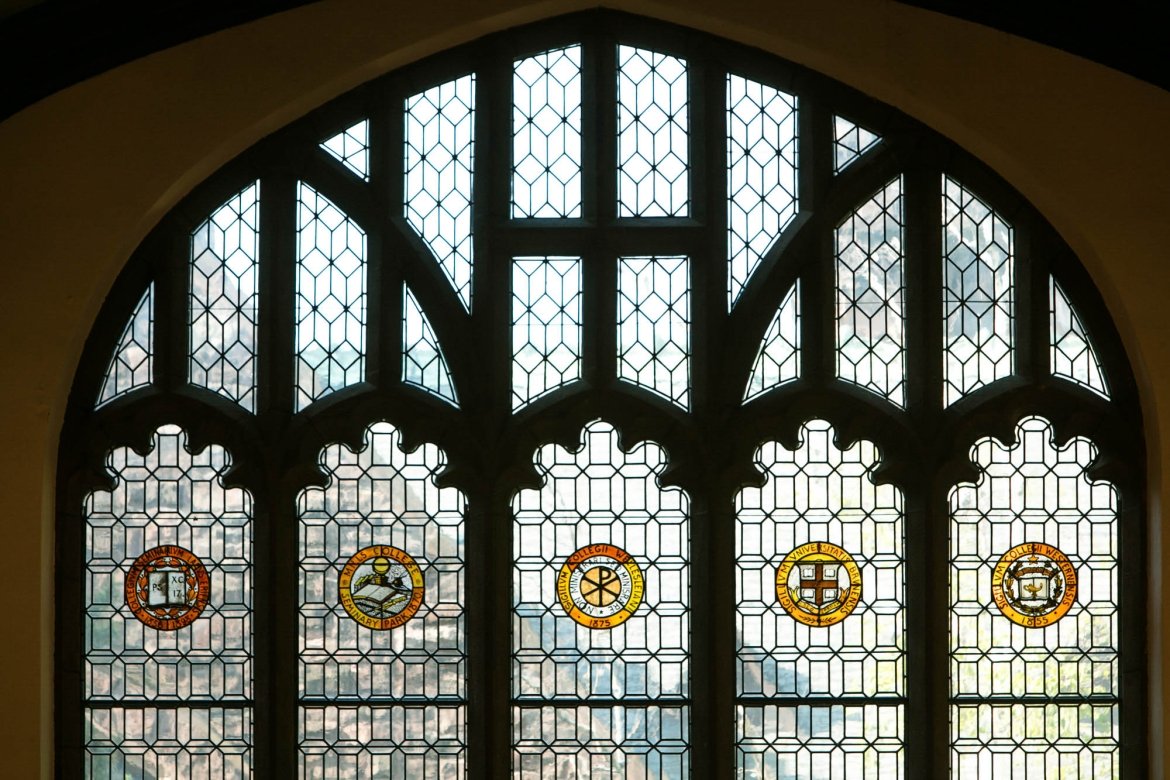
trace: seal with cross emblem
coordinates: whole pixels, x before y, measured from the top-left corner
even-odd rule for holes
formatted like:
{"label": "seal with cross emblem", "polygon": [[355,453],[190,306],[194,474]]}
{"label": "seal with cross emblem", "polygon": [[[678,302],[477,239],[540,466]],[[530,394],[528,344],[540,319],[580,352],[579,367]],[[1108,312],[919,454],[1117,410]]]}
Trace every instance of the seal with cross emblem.
{"label": "seal with cross emblem", "polygon": [[613,628],[624,622],[637,610],[643,599],[645,586],[642,571],[632,556],[624,550],[611,544],[593,544],[578,549],[562,565],[556,582],[559,601],[569,617],[579,624],[591,629],[606,629]]}
{"label": "seal with cross emblem", "polygon": [[839,546],[826,542],[810,542],[797,547],[788,554],[777,569],[776,580],[777,599],[784,610],[797,621],[813,627],[826,627],[842,621],[855,609],[862,596],[862,582],[860,569],[849,553]]}

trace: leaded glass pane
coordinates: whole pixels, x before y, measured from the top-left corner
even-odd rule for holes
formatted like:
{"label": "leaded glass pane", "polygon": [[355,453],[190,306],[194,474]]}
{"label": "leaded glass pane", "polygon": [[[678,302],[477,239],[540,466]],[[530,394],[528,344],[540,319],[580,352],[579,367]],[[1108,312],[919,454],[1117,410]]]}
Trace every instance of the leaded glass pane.
{"label": "leaded glass pane", "polygon": [[689,407],[690,298],[688,258],[684,257],[628,257],[619,259],[618,275],[617,338],[619,378],[655,392],[685,409]]}
{"label": "leaded glass pane", "polygon": [[[635,701],[685,700],[689,694],[689,499],[678,489],[660,487],[656,477],[667,466],[662,448],[647,441],[623,453],[615,428],[599,420],[585,427],[581,446],[575,452],[550,443],[536,452],[535,463],[545,482],[540,489],[521,490],[514,499],[513,644],[512,696],[519,701],[560,702],[560,706],[515,709],[513,727],[517,740],[513,771],[536,771],[549,756],[564,752],[578,756],[563,765],[573,767],[592,753],[604,752],[623,762],[659,749],[652,745],[670,743],[670,754],[685,754],[684,706],[618,711],[607,705],[588,706],[591,699]],[[534,754],[546,755],[546,759],[525,758]]]}
{"label": "leaded glass pane", "polygon": [[321,143],[319,146],[339,161],[350,171],[365,181],[369,181],[369,143],[368,138],[369,124],[368,120],[361,120],[340,133]]}
{"label": "leaded glass pane", "polygon": [[686,217],[689,212],[688,143],[689,113],[687,67],[684,60],[652,51],[626,46],[618,46],[618,217]]}
{"label": "leaded glass pane", "polygon": [[[220,478],[231,462],[226,450],[214,444],[194,454],[187,449],[187,434],[176,426],[162,426],[155,432],[149,452],[145,456],[126,446],[111,450],[106,466],[118,481],[112,491],[94,491],[85,499],[85,634],[84,695],[91,700],[120,701],[196,700],[245,701],[251,697],[252,630],[251,625],[251,498],[245,490],[224,488]],[[133,576],[138,561],[159,547],[180,548],[196,558],[207,572],[206,584],[185,576],[183,563],[165,556]],[[188,588],[208,599],[187,625],[171,629],[154,627],[191,613]],[[126,592],[141,587],[140,602],[131,602]]]}
{"label": "leaded glass pane", "polygon": [[536,217],[581,217],[582,186],[581,119],[581,46],[553,50],[515,62],[513,66],[513,139],[512,214],[513,218]]}
{"label": "leaded glass pane", "polygon": [[837,296],[836,339],[838,376],[886,398],[898,406],[904,405],[904,318],[905,296],[902,242],[903,218],[902,180],[899,175],[852,213],[835,231]]}
{"label": "leaded glass pane", "polygon": [[192,384],[206,388],[238,403],[248,411],[255,411],[256,342],[258,321],[257,281],[259,228],[259,182],[254,182],[219,208],[191,235],[190,312],[190,351],[189,376]]}
{"label": "leaded glass pane", "polygon": [[299,729],[300,737],[299,766],[300,777],[315,780],[347,780],[351,778],[429,779],[456,780],[467,775],[465,707],[415,705],[390,707],[361,705],[357,706],[306,706],[301,708]]}
{"label": "leaded glass pane", "polygon": [[902,747],[904,736],[903,712],[900,705],[835,704],[786,706],[763,704],[751,706],[738,705],[736,716],[736,776],[758,780],[853,780],[857,778],[902,778],[904,774]]}
{"label": "leaded glass pane", "polygon": [[298,186],[296,374],[297,410],[304,409],[311,401],[363,380],[366,313],[366,233],[326,198],[302,181]]}
{"label": "leaded glass pane", "polygon": [[1031,703],[969,704],[951,707],[951,737],[954,745],[951,760],[951,775],[960,778],[980,777],[1011,780],[1091,778],[1095,780],[1120,777],[1118,749],[1119,722],[1117,704],[1035,702]]}
{"label": "leaded glass pane", "polygon": [[128,321],[119,340],[102,385],[97,406],[101,406],[110,401],[140,387],[149,386],[152,380],[153,348],[153,296],[154,286],[152,282],[147,288]]}
{"label": "leaded glass pane", "polygon": [[1102,367],[1080,318],[1054,277],[1049,277],[1050,317],[1050,360],[1053,375],[1073,381],[1107,399],[1109,394]]}
{"label": "leaded glass pane", "polygon": [[[460,701],[465,695],[465,642],[463,618],[464,572],[463,526],[464,496],[454,488],[438,488],[433,479],[445,467],[445,455],[430,443],[404,453],[397,429],[385,422],[368,427],[364,446],[356,452],[338,443],[322,450],[320,465],[331,481],[325,488],[308,488],[300,495],[300,693],[304,700],[353,701],[375,698]],[[364,561],[354,563],[358,552],[388,546],[406,555],[416,568],[421,583],[412,585],[408,559],[379,548]],[[339,591],[347,588],[353,604],[339,600]],[[408,617],[398,625],[390,626],[397,615]],[[421,588],[421,604],[411,604]],[[343,585],[347,567],[350,585]]]}
{"label": "leaded glass pane", "polygon": [[787,382],[798,379],[800,370],[800,284],[798,279],[782,301],[761,343],[743,400],[748,401]]}
{"label": "leaded glass pane", "polygon": [[179,780],[183,778],[215,778],[219,780],[241,780],[252,776],[252,726],[250,709],[217,708],[152,707],[138,708],[115,707],[86,710],[84,727],[86,746],[85,777],[101,780],[120,778],[156,778],[160,780]]}
{"label": "leaded glass pane", "polygon": [[408,222],[428,246],[466,309],[470,310],[472,297],[471,280],[473,264],[472,220],[475,98],[475,75],[471,74],[439,85],[411,97],[405,102],[405,214]]}
{"label": "leaded glass pane", "polygon": [[1014,271],[1013,227],[970,191],[944,174],[942,195],[944,270],[944,339],[946,354],[944,365],[944,401],[947,406],[986,384],[1011,375],[1013,367]]}
{"label": "leaded glass pane", "polygon": [[659,706],[637,707],[610,706],[596,707],[513,707],[513,779],[518,780],[590,780],[628,778],[639,780],[686,780],[690,777],[689,754],[688,706]]}
{"label": "leaded glass pane", "polygon": [[449,370],[440,346],[428,319],[408,288],[404,286],[403,331],[403,382],[417,386],[456,406],[458,402]]}
{"label": "leaded glass pane", "polygon": [[512,406],[515,411],[542,395],[579,378],[581,347],[581,271],[579,258],[515,258],[512,268]]}
{"label": "leaded glass pane", "polygon": [[727,78],[728,190],[728,308],[733,306],[765,254],[797,213],[797,98],[754,81],[730,74]]}
{"label": "leaded glass pane", "polygon": [[834,116],[834,172],[838,174],[868,151],[881,140],[880,136],[840,116]]}
{"label": "leaded glass pane", "polygon": [[[1096,457],[1096,448],[1083,437],[1058,447],[1048,421],[1031,416],[1019,422],[1014,443],[1004,444],[990,437],[979,440],[971,449],[971,459],[982,471],[979,482],[959,484],[951,491],[951,692],[960,705],[952,707],[952,731],[956,740],[952,761],[965,766],[962,753],[983,751],[1013,753],[1011,777],[1022,776],[1023,768],[1049,759],[1025,758],[1035,747],[1034,738],[1046,739],[1049,719],[1072,738],[1101,729],[1098,720],[1118,694],[1118,598],[1117,493],[1109,483],[1091,481],[1085,472]],[[1108,761],[1116,767],[1116,735],[1113,726],[1094,738],[1092,752],[1109,754]],[[1034,701],[1058,696],[1072,700],[1059,710],[1032,706]],[[971,717],[993,723],[992,734],[974,734]],[[1103,709],[1080,706],[1082,697],[1092,697]],[[1078,768],[1061,777],[1097,777]],[[989,707],[979,701],[1000,698],[1006,705]],[[1078,740],[1073,753],[1086,748]]]}
{"label": "leaded glass pane", "polygon": [[[737,495],[738,694],[748,696],[823,696],[844,697],[901,696],[905,689],[902,494],[893,485],[875,485],[869,476],[878,463],[877,448],[864,440],[843,451],[837,447],[832,426],[820,419],[803,425],[800,448],[791,452],[775,441],[764,444],[756,453],[756,465],[768,477],[764,487],[746,487]],[[794,562],[787,577],[781,563]],[[840,551],[825,555],[832,545]]]}

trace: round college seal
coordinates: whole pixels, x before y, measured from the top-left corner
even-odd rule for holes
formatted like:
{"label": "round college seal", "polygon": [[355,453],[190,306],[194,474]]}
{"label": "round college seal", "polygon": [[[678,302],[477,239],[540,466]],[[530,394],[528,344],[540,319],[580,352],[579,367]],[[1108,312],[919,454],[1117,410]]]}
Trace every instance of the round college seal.
{"label": "round college seal", "polygon": [[342,605],[351,618],[362,625],[375,630],[393,629],[409,621],[417,612],[423,601],[424,583],[420,568],[409,554],[395,547],[384,545],[376,545],[364,548],[353,555],[342,569],[338,582],[339,596]]}
{"label": "round college seal", "polygon": [[862,593],[862,581],[860,569],[848,552],[836,545],[826,542],[810,542],[797,547],[788,554],[778,568],[776,576],[776,590],[778,601],[785,611],[798,622],[815,627],[825,627],[840,622],[850,615],[860,601]]}
{"label": "round college seal", "polygon": [[620,548],[609,544],[595,544],[580,548],[570,556],[561,567],[557,580],[557,592],[561,605],[572,619],[579,624],[592,629],[604,629],[616,627],[626,621],[638,608],[644,596],[644,578],[641,570],[630,554]]}
{"label": "round college seal", "polygon": [[1068,559],[1058,548],[1042,543],[1025,543],[1014,547],[1003,554],[992,573],[992,594],[995,604],[1008,619],[1017,624],[1029,628],[1040,628],[1053,624],[1066,614],[1076,599],[1077,584],[1076,571]]}
{"label": "round college seal", "polygon": [[141,623],[161,631],[174,631],[188,626],[198,618],[208,603],[210,596],[210,578],[202,562],[194,553],[179,546],[165,545],[153,548],[141,554],[135,561],[126,576],[124,591],[126,604]]}

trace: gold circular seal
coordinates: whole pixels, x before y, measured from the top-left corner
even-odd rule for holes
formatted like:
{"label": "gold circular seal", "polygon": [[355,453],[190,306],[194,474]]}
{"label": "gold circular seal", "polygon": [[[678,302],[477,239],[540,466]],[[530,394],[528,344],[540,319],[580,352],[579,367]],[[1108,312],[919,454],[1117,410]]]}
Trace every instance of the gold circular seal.
{"label": "gold circular seal", "polygon": [[992,596],[997,607],[1012,622],[1027,628],[1040,628],[1053,624],[1066,614],[1076,599],[1077,585],[1076,569],[1058,548],[1042,543],[1024,543],[1014,547],[1003,554],[992,573]]}
{"label": "gold circular seal", "polygon": [[630,554],[620,548],[609,544],[595,544],[580,548],[570,556],[561,567],[557,580],[557,591],[560,603],[570,618],[579,624],[591,629],[604,629],[613,628],[625,622],[638,608],[644,596],[644,578],[641,570]]}
{"label": "gold circular seal", "polygon": [[810,542],[797,547],[788,554],[778,568],[776,575],[776,592],[779,603],[790,616],[799,622],[814,627],[826,627],[842,621],[851,614],[860,601],[862,593],[862,581],[860,569],[849,553],[839,546],[826,542]]}
{"label": "gold circular seal", "polygon": [[136,559],[126,576],[124,591],[126,604],[141,623],[161,631],[174,631],[188,626],[200,616],[209,601],[211,588],[209,576],[201,560],[188,549],[172,545],[164,545],[147,550]]}
{"label": "gold circular seal", "polygon": [[384,545],[375,545],[364,548],[353,555],[342,569],[338,582],[339,598],[345,610],[353,620],[373,630],[388,630],[402,625],[413,617],[423,602],[424,584],[421,570],[409,554],[395,547]]}

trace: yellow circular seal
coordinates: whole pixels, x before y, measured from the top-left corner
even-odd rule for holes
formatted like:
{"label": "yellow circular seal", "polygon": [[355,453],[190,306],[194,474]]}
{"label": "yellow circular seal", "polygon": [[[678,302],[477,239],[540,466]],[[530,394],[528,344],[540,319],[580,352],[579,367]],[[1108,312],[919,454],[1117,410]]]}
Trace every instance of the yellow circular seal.
{"label": "yellow circular seal", "polygon": [[424,584],[421,570],[409,554],[393,546],[375,545],[364,548],[353,555],[342,569],[338,582],[339,596],[342,606],[351,618],[362,625],[374,630],[388,630],[403,625],[415,615],[423,602]]}
{"label": "yellow circular seal", "polygon": [[1066,614],[1076,599],[1077,585],[1076,569],[1058,548],[1042,543],[1024,543],[1014,547],[1003,554],[992,573],[992,596],[996,605],[1008,620],[1027,628],[1040,628],[1053,624]]}
{"label": "yellow circular seal", "polygon": [[557,591],[560,603],[568,615],[577,623],[591,629],[608,629],[622,624],[637,610],[644,596],[644,578],[641,570],[630,554],[620,548],[609,544],[595,544],[580,548],[570,556],[561,567],[557,580]]}
{"label": "yellow circular seal", "polygon": [[849,553],[839,546],[826,542],[810,542],[794,548],[778,567],[776,575],[776,592],[779,603],[790,616],[801,623],[815,627],[826,627],[842,621],[851,614],[860,601],[862,593],[862,581],[860,569]]}
{"label": "yellow circular seal", "polygon": [[161,631],[173,631],[186,627],[196,620],[209,602],[211,589],[209,576],[201,560],[193,552],[177,546],[165,545],[153,548],[141,554],[135,561],[126,576],[124,591],[126,604],[141,623]]}

